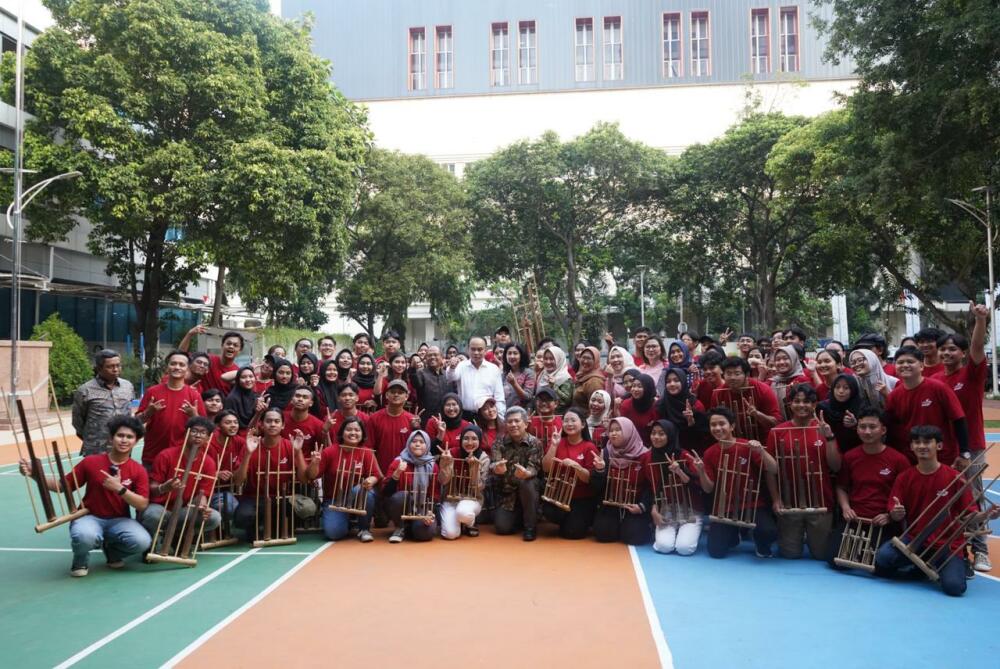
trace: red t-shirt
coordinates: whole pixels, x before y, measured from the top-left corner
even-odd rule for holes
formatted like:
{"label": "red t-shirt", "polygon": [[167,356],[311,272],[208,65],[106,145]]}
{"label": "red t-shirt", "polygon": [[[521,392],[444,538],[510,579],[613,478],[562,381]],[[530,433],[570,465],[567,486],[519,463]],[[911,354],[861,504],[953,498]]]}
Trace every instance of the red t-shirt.
{"label": "red t-shirt", "polygon": [[323,433],[324,421],[308,413],[305,420],[299,422],[294,419],[292,411],[285,411],[284,416],[284,425],[281,436],[291,441],[297,429],[304,434],[303,449],[303,454],[307,458],[314,450],[324,448],[327,444],[326,434]]}
{"label": "red t-shirt", "polygon": [[[751,418],[745,418],[745,408],[741,397],[749,397],[753,404],[760,413],[770,416],[780,423],[784,420],[777,398],[772,388],[768,384],[748,377],[746,390],[742,388],[735,392],[726,386],[722,386],[714,391],[708,407],[725,406],[733,410],[737,418],[736,431],[737,437],[751,439],[749,434],[744,434],[744,426]],[[756,426],[759,441],[763,443],[766,439],[770,426],[763,422],[757,421]]]}
{"label": "red t-shirt", "polygon": [[713,395],[715,390],[723,388],[725,384],[721,380],[718,384],[714,384],[706,379],[702,379],[697,385],[694,391],[695,396],[703,407],[712,407]]}
{"label": "red t-shirt", "polygon": [[[771,378],[771,387],[775,394],[776,399],[778,394],[777,389],[784,386],[784,406],[781,420],[791,416],[791,411],[792,391],[794,387],[801,384],[805,384],[814,387],[812,380],[804,374],[800,374],[786,383],[779,381],[775,378]],[[821,397],[818,399],[825,399]]]}
{"label": "red t-shirt", "polygon": [[[763,460],[760,454],[749,447],[745,439],[737,439],[731,446],[724,448],[717,442],[707,449],[702,459],[707,477],[715,483],[718,479],[718,473],[724,456],[728,456],[727,469],[740,471],[739,475],[734,475],[730,480],[728,495],[730,512],[735,511],[737,507],[735,503],[737,496],[733,491],[742,491],[745,500],[744,507],[755,506],[759,508],[766,506],[763,496],[758,494],[755,505],[753,504],[754,490],[758,490],[762,479]],[[717,485],[715,492],[719,490]]]}
{"label": "red t-shirt", "polygon": [[543,454],[548,448],[553,432],[558,432],[562,430],[562,416],[552,416],[547,420],[542,420],[547,417],[536,415],[531,417],[528,429],[529,434],[535,436],[541,443]]}
{"label": "red t-shirt", "polygon": [[922,374],[924,378],[928,378],[933,376],[942,375],[945,373],[945,370],[943,362],[939,362],[938,364],[934,365],[924,365],[923,369]]}
{"label": "red t-shirt", "polygon": [[411,423],[416,416],[404,410],[399,416],[391,416],[386,409],[382,409],[370,415],[367,426],[369,431],[368,442],[375,451],[379,466],[382,471],[386,472],[393,460],[399,456],[406,444],[407,439],[411,431]]}
{"label": "red t-shirt", "polygon": [[255,381],[254,392],[258,394],[258,396],[262,395],[266,391],[274,384],[274,379],[267,379],[265,380],[259,380]]}
{"label": "red t-shirt", "polygon": [[217,389],[221,391],[224,397],[228,395],[232,388],[232,384],[225,381],[221,378],[224,373],[235,371],[239,369],[238,365],[234,362],[224,366],[222,363],[222,359],[219,355],[209,354],[210,363],[209,368],[201,382],[203,389]]}
{"label": "red t-shirt", "polygon": [[970,451],[981,451],[986,448],[984,426],[983,406],[987,368],[986,360],[984,359],[977,364],[970,362],[951,374],[942,373],[934,378],[949,386],[958,398],[966,418],[968,431],[968,442]]}
{"label": "red t-shirt", "polygon": [[[453,429],[446,429],[445,436],[443,443],[445,448],[449,450],[460,446],[460,436],[463,429],[471,423],[461,418],[459,425]],[[426,431],[433,440],[438,439],[439,433],[439,424],[436,417],[431,417],[428,421],[426,427]]]}
{"label": "red t-shirt", "polygon": [[[129,506],[116,490],[109,490],[102,485],[106,477],[102,470],[110,475],[114,466],[107,452],[84,457],[65,478],[64,485],[69,490],[75,490],[78,484],[86,487],[82,503],[95,517],[104,518],[130,517]],[[147,473],[141,464],[131,458],[117,466],[121,483],[131,491],[145,498],[149,498],[149,482]]]}
{"label": "red t-shirt", "polygon": [[142,414],[153,400],[165,400],[165,407],[155,412],[145,425],[146,431],[142,452],[142,463],[152,465],[157,455],[174,444],[183,442],[185,434],[185,425],[189,417],[181,408],[185,401],[196,406],[198,415],[205,416],[205,410],[200,392],[195,388],[185,385],[177,390],[171,390],[167,384],[159,384],[149,388],[143,396],[137,411]]}
{"label": "red t-shirt", "polygon": [[943,444],[938,456],[939,461],[949,465],[954,462],[959,452],[952,422],[965,416],[955,392],[939,379],[933,378],[924,378],[920,384],[912,390],[907,389],[904,383],[898,383],[890,393],[886,402],[885,410],[890,428],[888,443],[908,457],[913,464],[917,461],[911,450],[909,433],[912,427],[919,425],[934,425],[941,429],[943,436]]}
{"label": "red t-shirt", "polygon": [[[890,512],[894,504],[893,497],[898,498],[906,511],[906,536],[912,538],[919,534],[924,529],[955,495],[962,486],[964,479],[959,472],[942,463],[933,474],[924,474],[915,467],[909,468],[896,478],[885,510]],[[952,520],[964,512],[977,510],[970,488],[966,488],[959,499],[949,509],[947,514]],[[949,527],[949,522],[942,522],[928,537],[935,547],[943,546]],[[961,532],[951,542],[951,551],[961,551],[966,542],[966,538]],[[956,478],[961,480],[949,486]]]}
{"label": "red t-shirt", "polygon": [[296,480],[294,450],[289,440],[281,438],[279,444],[268,448],[262,442],[249,457],[247,468],[247,475],[243,488],[242,496],[247,499],[256,497],[259,482],[263,487],[261,491],[261,496],[271,496],[279,492],[279,485],[282,493],[291,491],[291,484]]}
{"label": "red t-shirt", "polygon": [[[414,489],[414,480],[415,474],[413,465],[408,463],[406,471],[404,471],[397,482],[397,491],[409,491]],[[432,474],[428,482],[428,490],[431,494],[433,499],[437,501],[439,497],[439,486],[437,481],[438,467],[437,461],[433,465]],[[391,478],[400,465],[401,460],[397,456],[390,464],[386,472],[386,479]]]}
{"label": "red t-shirt", "polygon": [[[655,496],[661,497],[662,501],[668,505],[675,504],[690,504],[692,509],[697,513],[701,513],[703,509],[703,493],[699,481],[694,456],[688,451],[682,448],[676,460],[680,462],[685,473],[690,479],[686,487],[669,475],[669,470],[666,464],[653,464],[652,456],[655,452],[655,448],[650,454],[648,477]],[[680,491],[687,487],[688,493],[685,500]],[[664,485],[664,477],[668,485]]]}
{"label": "red t-shirt", "polygon": [[892,487],[897,477],[911,467],[907,458],[893,448],[887,447],[877,454],[867,454],[861,446],[843,454],[841,469],[838,473],[837,486],[848,492],[851,507],[859,517],[870,519],[884,512],[889,505],[889,498]]}
{"label": "red t-shirt", "polygon": [[[216,462],[219,470],[233,472],[237,470],[241,459],[245,450],[245,438],[239,435],[228,437],[228,442],[226,442],[228,436],[221,436],[218,430],[213,433],[209,446],[209,452],[211,456]],[[225,443],[225,453],[221,452]]]}
{"label": "red t-shirt", "polygon": [[[809,426],[800,428],[791,421],[780,423],[770,431],[766,445],[767,451],[779,461],[778,480],[785,505],[795,500],[800,508],[824,506],[831,513],[833,509],[834,498],[830,474],[826,457],[826,441],[819,430],[817,422],[814,418]],[[806,457],[793,457],[803,453]]]}
{"label": "red t-shirt", "polygon": [[381,481],[382,476],[373,450],[369,448],[344,448],[338,445],[332,445],[323,449],[321,453],[318,476],[322,477],[324,496],[327,501],[331,500],[336,489],[336,482],[338,475],[348,482],[373,476]]}
{"label": "red t-shirt", "polygon": [[[555,456],[558,461],[568,458],[577,462],[588,470],[593,471],[593,462],[598,450],[592,442],[582,441],[576,444],[570,444],[564,436],[557,447]],[[593,492],[589,486],[578,480],[573,490],[572,499],[588,498],[593,496]]]}
{"label": "red t-shirt", "polygon": [[[205,449],[195,455],[192,464],[183,493],[183,503],[190,503],[196,491],[208,498],[212,491],[212,477],[216,476],[217,466],[215,459],[211,456],[210,449]],[[188,453],[182,454],[182,447],[177,445],[160,452],[154,461],[150,479],[158,483],[164,483],[174,478],[183,479]],[[153,496],[150,501],[157,504],[166,505],[176,499],[171,490],[167,494]]]}
{"label": "red t-shirt", "polygon": [[655,402],[644,412],[640,412],[634,405],[633,398],[629,397],[622,402],[620,409],[620,415],[632,421],[638,431],[645,445],[649,447],[651,444],[649,436],[651,424],[661,418]]}
{"label": "red t-shirt", "polygon": [[[331,444],[335,444],[339,443],[339,436],[340,428],[348,417],[344,415],[339,408],[332,413],[332,417],[334,422],[329,434]],[[358,410],[354,416],[360,419],[364,427],[366,439],[369,431],[368,423],[370,416],[368,413]]]}

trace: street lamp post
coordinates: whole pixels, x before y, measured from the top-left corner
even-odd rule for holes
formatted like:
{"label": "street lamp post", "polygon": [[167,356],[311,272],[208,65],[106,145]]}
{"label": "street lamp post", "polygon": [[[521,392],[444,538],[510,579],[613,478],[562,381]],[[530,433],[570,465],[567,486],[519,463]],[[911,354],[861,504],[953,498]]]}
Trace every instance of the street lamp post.
{"label": "street lamp post", "polygon": [[991,186],[976,187],[972,192],[985,192],[986,200],[986,212],[964,201],[948,198],[949,202],[957,206],[983,225],[986,229],[987,235],[988,270],[989,279],[988,304],[990,311],[990,355],[992,375],[992,391],[994,395],[1000,392],[998,388],[998,372],[996,356],[997,346],[997,334],[995,292],[996,285],[994,276],[993,257],[993,240],[991,220]]}
{"label": "street lamp post", "polygon": [[641,326],[645,327],[645,311],[644,288],[644,273],[646,269],[646,265],[639,265],[640,273],[640,320]]}

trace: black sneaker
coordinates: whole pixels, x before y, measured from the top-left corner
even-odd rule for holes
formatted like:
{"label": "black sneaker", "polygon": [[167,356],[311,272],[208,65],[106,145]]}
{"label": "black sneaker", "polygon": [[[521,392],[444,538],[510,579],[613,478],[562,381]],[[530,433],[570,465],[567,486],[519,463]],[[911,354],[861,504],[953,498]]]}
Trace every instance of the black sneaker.
{"label": "black sneaker", "polygon": [[530,542],[536,540],[536,530],[533,528],[529,529],[525,529],[523,532],[523,540],[526,542]]}
{"label": "black sneaker", "polygon": [[480,533],[479,528],[475,526],[462,526],[462,533],[470,537],[478,537]]}

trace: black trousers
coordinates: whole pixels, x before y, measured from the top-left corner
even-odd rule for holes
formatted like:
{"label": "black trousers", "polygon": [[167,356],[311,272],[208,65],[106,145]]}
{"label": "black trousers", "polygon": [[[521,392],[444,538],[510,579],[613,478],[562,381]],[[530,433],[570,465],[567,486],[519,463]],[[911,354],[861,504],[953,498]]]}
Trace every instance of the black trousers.
{"label": "black trousers", "polygon": [[576,540],[585,538],[588,530],[593,523],[596,499],[589,497],[571,500],[569,512],[560,508],[549,502],[543,502],[542,508],[544,517],[559,526],[559,537]]}
{"label": "black trousers", "polygon": [[495,509],[494,520],[494,527],[498,535],[511,535],[519,529],[535,530],[537,523],[539,495],[536,478],[525,480],[519,482],[518,496],[513,510],[507,510],[499,506]]}
{"label": "black trousers", "polygon": [[629,545],[643,545],[651,543],[653,539],[653,530],[650,512],[639,514],[633,514],[620,508],[601,505],[596,510],[593,523],[594,535],[598,542],[620,542]]}

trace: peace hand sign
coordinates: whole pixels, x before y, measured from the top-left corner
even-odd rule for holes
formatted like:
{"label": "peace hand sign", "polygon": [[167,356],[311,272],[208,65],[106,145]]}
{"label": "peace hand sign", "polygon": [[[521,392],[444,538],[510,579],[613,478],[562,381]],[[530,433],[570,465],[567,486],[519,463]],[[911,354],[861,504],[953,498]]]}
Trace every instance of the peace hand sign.
{"label": "peace hand sign", "polygon": [[689,427],[694,425],[695,419],[693,410],[689,399],[685,401],[685,408],[683,414],[686,420]]}

